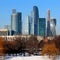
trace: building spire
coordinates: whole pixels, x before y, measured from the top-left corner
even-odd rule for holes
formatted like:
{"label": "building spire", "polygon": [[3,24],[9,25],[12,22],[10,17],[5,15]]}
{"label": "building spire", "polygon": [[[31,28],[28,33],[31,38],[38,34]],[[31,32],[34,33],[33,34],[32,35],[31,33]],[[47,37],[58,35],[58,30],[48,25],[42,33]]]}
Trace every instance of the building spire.
{"label": "building spire", "polygon": [[50,20],[50,10],[48,10],[48,17],[47,18],[49,22]]}

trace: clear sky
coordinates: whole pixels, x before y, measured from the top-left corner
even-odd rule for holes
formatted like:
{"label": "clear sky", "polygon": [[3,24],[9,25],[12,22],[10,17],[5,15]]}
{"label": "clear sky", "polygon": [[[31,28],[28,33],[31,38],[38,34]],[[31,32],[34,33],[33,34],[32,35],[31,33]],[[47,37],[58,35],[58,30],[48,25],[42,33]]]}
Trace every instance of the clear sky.
{"label": "clear sky", "polygon": [[11,18],[12,9],[16,9],[17,11],[22,12],[23,19],[22,17],[24,23],[25,19],[26,14],[27,15],[30,15],[31,9],[32,11],[33,6],[38,6],[39,10],[39,17],[43,17],[47,18],[47,12],[49,8],[51,11],[51,19],[52,17],[57,19],[57,27],[56,25],[57,30],[57,34],[60,34],[60,0],[0,0],[0,27],[2,27],[7,24],[11,25],[10,24]]}

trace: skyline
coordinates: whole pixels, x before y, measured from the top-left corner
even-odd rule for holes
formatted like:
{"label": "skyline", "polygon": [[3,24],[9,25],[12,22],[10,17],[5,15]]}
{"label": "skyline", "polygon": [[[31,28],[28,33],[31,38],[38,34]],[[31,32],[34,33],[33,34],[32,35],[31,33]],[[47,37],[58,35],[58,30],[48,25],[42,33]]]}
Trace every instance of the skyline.
{"label": "skyline", "polygon": [[[59,28],[60,24],[60,22],[59,24],[60,20],[59,22],[60,18],[59,15],[60,17],[59,11],[60,11],[59,7],[59,3],[60,1],[56,1],[56,0],[51,1],[47,0],[49,1],[45,0],[46,1],[42,0],[41,1],[37,0],[30,0],[32,1],[24,0],[26,1],[23,0],[19,1],[21,0],[16,1],[18,0],[14,1],[15,0],[11,1],[13,0],[7,0],[9,1],[5,0],[6,1],[1,0],[0,3],[0,8],[1,6],[0,13],[0,25],[1,29],[4,25],[10,25],[11,21],[11,19],[12,9],[16,9],[18,12],[22,12],[22,17],[23,15],[22,19],[24,24],[25,18],[28,14],[29,16],[33,8],[33,6],[37,6],[39,10],[39,17],[42,18],[47,18],[47,12],[49,8],[51,12],[51,18],[54,17],[52,18],[56,18],[57,22],[56,28],[57,30],[57,34],[60,34]],[[28,9],[27,10],[27,8],[28,8]]]}

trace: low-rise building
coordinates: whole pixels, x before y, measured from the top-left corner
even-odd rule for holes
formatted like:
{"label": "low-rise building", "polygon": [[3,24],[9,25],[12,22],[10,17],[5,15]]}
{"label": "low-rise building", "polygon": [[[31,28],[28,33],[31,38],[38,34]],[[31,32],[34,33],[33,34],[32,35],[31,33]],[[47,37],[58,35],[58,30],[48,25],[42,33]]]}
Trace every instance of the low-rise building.
{"label": "low-rise building", "polygon": [[[0,34],[0,37],[4,38],[5,40],[12,41],[16,39],[17,38],[22,38],[20,39],[24,38],[25,40],[29,40],[29,38],[33,35],[12,35],[14,36],[4,35],[6,36],[2,35],[2,37]],[[34,36],[38,38],[37,39],[40,43],[40,41],[45,39],[44,38],[43,36]],[[51,40],[55,37],[46,37],[50,40]]]}
{"label": "low-rise building", "polygon": [[8,36],[9,32],[8,33],[8,29],[0,29],[0,36]]}

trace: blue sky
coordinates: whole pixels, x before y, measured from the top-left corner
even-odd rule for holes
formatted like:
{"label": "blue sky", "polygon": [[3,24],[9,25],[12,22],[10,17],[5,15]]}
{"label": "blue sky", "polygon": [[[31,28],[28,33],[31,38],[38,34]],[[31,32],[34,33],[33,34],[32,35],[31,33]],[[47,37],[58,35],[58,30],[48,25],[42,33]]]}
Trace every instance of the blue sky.
{"label": "blue sky", "polygon": [[22,17],[23,21],[23,24],[25,20],[25,16],[28,15],[30,15],[31,9],[32,11],[33,6],[38,6],[39,10],[39,17],[43,17],[47,18],[47,12],[49,8],[51,11],[51,18],[56,18],[57,20],[57,27],[56,25],[57,30],[57,34],[60,34],[60,0],[0,0],[0,27],[2,27],[7,24],[11,25],[10,24],[11,18],[12,9],[14,9],[14,7],[17,11],[22,12],[23,19]]}

